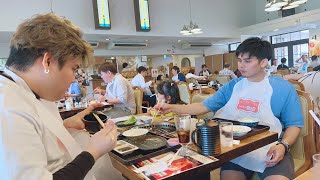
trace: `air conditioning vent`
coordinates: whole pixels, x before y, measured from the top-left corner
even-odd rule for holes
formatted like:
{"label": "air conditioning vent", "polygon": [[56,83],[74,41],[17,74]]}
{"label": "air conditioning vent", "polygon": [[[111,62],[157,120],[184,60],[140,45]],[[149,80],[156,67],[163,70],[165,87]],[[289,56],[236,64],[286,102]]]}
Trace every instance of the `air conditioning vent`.
{"label": "air conditioning vent", "polygon": [[99,42],[89,42],[89,43],[93,48],[97,48],[99,46]]}
{"label": "air conditioning vent", "polygon": [[210,43],[182,43],[181,46],[182,49],[198,48],[205,48],[210,47],[213,45]]}
{"label": "air conditioning vent", "polygon": [[281,10],[281,14],[283,18],[284,17],[290,16],[295,14],[295,8],[291,8],[293,9],[283,10]]}
{"label": "air conditioning vent", "polygon": [[136,43],[128,42],[126,43],[122,42],[120,43],[112,42],[108,44],[107,49],[120,49],[135,48],[143,48],[147,46],[147,43]]}

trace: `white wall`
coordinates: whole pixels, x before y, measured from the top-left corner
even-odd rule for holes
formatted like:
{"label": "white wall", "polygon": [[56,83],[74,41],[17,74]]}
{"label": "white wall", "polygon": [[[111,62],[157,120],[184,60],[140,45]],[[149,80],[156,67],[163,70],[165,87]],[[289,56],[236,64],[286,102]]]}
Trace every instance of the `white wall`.
{"label": "white wall", "polygon": [[186,57],[187,58],[190,60],[191,66],[193,66],[194,68],[195,64],[195,59],[203,56],[201,55],[173,55],[173,65],[176,66],[180,67],[181,69],[181,63],[182,59]]}
{"label": "white wall", "polygon": [[149,66],[153,66],[151,67],[156,68],[160,66],[166,66],[172,62],[173,62],[173,57],[171,55],[167,55],[165,59],[164,58],[163,56],[152,57],[151,60],[151,65]]}
{"label": "white wall", "polygon": [[229,48],[228,45],[213,45],[213,46],[204,50],[205,57],[206,56],[210,55],[219,54],[228,53],[229,52]]}
{"label": "white wall", "polygon": [[0,58],[7,58],[9,54],[9,45],[4,43],[0,43]]}

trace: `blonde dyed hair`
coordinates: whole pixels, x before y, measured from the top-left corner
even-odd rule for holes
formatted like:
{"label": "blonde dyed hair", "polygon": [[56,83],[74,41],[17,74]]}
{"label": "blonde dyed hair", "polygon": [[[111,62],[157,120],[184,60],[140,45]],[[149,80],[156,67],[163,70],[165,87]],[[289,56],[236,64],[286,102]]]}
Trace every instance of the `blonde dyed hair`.
{"label": "blonde dyed hair", "polygon": [[6,65],[21,71],[24,71],[33,65],[37,58],[41,57],[46,52],[50,53],[58,62],[60,69],[64,66],[65,62],[74,58],[81,58],[84,63],[93,52],[93,50],[89,43],[82,39],[82,33],[79,28],[74,25],[68,20],[51,13],[43,14],[36,15],[20,24],[18,27],[11,40],[10,49],[10,54]]}

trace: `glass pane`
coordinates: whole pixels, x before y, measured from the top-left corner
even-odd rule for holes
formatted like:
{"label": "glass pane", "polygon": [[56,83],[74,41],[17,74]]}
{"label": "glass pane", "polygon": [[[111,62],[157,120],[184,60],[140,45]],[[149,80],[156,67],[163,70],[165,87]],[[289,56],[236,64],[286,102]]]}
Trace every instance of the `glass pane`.
{"label": "glass pane", "polygon": [[235,51],[237,47],[236,44],[230,44],[230,49],[231,51]]}
{"label": "glass pane", "polygon": [[279,34],[278,36],[272,36],[272,40],[273,44],[280,43],[281,42],[281,38]]}
{"label": "glass pane", "polygon": [[308,44],[301,44],[301,54],[304,54],[308,56],[308,50],[309,52],[308,48]]}
{"label": "glass pane", "polygon": [[281,35],[281,42],[286,42],[290,41],[290,34],[285,34]]}
{"label": "glass pane", "polygon": [[294,33],[290,33],[291,37],[291,41],[301,40],[300,39],[300,32],[292,32]]}
{"label": "glass pane", "polygon": [[[278,61],[278,64],[281,64],[281,59],[283,58],[287,58],[288,60],[288,47],[286,46],[284,47],[274,48],[274,51],[275,57]],[[286,65],[288,65],[288,61],[287,60]]]}
{"label": "glass pane", "polygon": [[300,55],[300,45],[294,45],[293,48],[293,55]]}
{"label": "glass pane", "polygon": [[305,31],[301,31],[301,39],[309,39],[309,30],[303,30]]}

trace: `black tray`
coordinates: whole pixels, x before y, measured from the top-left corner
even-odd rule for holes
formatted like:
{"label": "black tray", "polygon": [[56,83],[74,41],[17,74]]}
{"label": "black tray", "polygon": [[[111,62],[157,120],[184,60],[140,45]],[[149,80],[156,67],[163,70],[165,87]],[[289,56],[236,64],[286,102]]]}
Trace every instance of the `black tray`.
{"label": "black tray", "polygon": [[[254,127],[251,127],[252,130],[250,131],[246,134],[242,136],[233,136],[233,139],[236,140],[242,140],[244,139],[255,135],[269,130],[271,128],[268,126],[262,125],[258,125]],[[218,118],[215,118],[211,120],[222,121],[231,122],[235,125],[240,125],[240,122],[239,121],[235,121],[231,120]]]}
{"label": "black tray", "polygon": [[[108,154],[120,162],[126,165],[131,165],[136,163],[140,161],[146,160],[164,153],[175,150],[181,147],[181,145],[174,146],[172,147],[167,144],[166,146],[159,148],[160,149],[146,151],[139,149],[130,154],[124,155],[122,155],[116,152],[117,151],[112,151]],[[120,136],[119,135],[118,140],[122,140],[127,141],[127,140],[124,136]],[[157,135],[149,132],[148,134],[155,135]]]}

